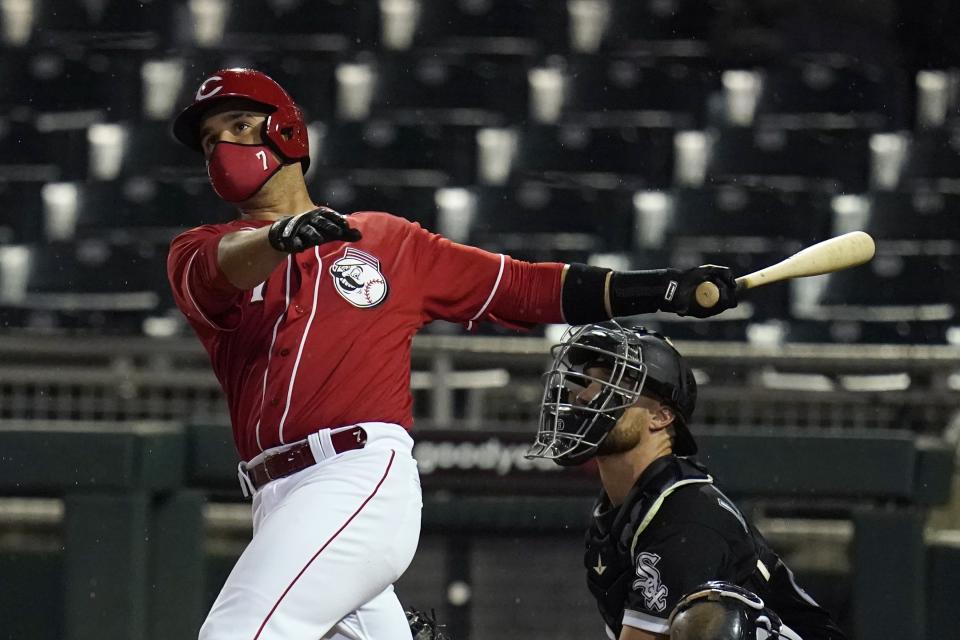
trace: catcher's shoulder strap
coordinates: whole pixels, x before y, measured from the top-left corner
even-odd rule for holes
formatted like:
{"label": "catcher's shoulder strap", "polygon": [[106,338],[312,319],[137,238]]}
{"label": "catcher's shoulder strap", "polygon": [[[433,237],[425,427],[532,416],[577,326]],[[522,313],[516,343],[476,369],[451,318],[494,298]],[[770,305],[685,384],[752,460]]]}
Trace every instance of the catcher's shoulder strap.
{"label": "catcher's shoulder strap", "polygon": [[713,479],[702,466],[689,459],[673,456],[667,456],[658,460],[652,466],[651,473],[645,480],[643,484],[635,494],[635,501],[631,504],[628,512],[623,514],[629,521],[629,526],[623,529],[630,539],[629,549],[632,557],[638,540],[659,511],[664,502],[673,492],[682,487],[693,484],[713,484]]}

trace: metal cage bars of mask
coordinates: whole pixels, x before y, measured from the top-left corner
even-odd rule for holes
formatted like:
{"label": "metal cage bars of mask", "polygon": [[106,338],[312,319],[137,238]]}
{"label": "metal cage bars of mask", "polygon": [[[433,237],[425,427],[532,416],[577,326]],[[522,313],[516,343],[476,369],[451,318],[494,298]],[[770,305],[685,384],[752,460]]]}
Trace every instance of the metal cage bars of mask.
{"label": "metal cage bars of mask", "polygon": [[[588,325],[568,329],[559,343],[550,348],[554,359],[552,367],[544,376],[544,393],[542,398],[538,434],[525,456],[557,460],[576,452],[580,454],[596,450],[624,411],[639,399],[646,379],[647,369],[642,360],[642,348],[630,339],[630,331],[611,321],[612,326]],[[596,354],[598,361],[610,365],[611,372],[608,379],[588,375],[586,371],[590,362],[589,358],[581,365],[574,364],[570,355],[574,350]],[[573,386],[584,388],[593,383],[599,384],[601,390],[584,405],[566,401]],[[592,433],[602,417],[609,419],[609,427],[597,433]],[[613,350],[587,342],[591,337],[615,346]]]}

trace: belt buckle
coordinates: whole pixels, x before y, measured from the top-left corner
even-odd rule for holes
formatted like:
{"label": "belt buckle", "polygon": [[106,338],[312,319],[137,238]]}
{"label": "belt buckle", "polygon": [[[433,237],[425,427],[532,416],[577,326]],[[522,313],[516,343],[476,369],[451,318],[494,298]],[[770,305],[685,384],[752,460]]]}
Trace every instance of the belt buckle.
{"label": "belt buckle", "polygon": [[368,440],[367,431],[361,426],[356,425],[352,426],[339,428],[335,430],[328,430],[330,446],[335,454],[343,453],[347,451],[364,448]]}

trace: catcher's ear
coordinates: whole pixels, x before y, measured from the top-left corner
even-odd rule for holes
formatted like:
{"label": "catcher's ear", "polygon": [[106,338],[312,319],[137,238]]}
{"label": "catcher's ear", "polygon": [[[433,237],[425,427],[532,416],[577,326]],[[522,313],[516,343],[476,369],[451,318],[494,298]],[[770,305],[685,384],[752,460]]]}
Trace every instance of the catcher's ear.
{"label": "catcher's ear", "polygon": [[651,415],[651,420],[650,425],[653,430],[660,430],[668,427],[674,424],[676,414],[672,408],[662,403],[657,403],[658,405],[650,409]]}
{"label": "catcher's ear", "polygon": [[656,398],[648,395],[641,395],[634,405],[649,413],[650,417],[648,426],[651,431],[659,431],[668,427],[675,422],[676,414],[673,408]]}

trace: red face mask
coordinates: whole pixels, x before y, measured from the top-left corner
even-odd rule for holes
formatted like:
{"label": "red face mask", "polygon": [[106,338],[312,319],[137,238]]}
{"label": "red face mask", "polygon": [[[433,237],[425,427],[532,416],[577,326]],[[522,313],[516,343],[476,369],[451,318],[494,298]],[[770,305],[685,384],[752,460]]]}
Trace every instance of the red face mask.
{"label": "red face mask", "polygon": [[266,144],[248,145],[226,142],[219,142],[215,146],[207,162],[208,176],[215,192],[224,200],[230,202],[241,202],[247,200],[257,193],[270,178],[280,170],[282,164],[272,150]]}

